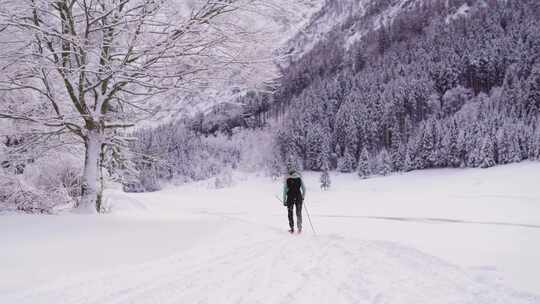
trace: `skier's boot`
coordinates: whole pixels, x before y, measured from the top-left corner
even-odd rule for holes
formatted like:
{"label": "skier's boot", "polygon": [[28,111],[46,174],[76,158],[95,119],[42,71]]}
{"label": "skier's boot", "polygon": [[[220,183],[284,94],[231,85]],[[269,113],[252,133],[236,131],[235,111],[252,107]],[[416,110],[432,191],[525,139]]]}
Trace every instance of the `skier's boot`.
{"label": "skier's boot", "polygon": [[294,234],[294,228],[291,228],[289,231],[290,234]]}
{"label": "skier's boot", "polygon": [[298,228],[298,234],[301,234],[302,232],[302,228]]}

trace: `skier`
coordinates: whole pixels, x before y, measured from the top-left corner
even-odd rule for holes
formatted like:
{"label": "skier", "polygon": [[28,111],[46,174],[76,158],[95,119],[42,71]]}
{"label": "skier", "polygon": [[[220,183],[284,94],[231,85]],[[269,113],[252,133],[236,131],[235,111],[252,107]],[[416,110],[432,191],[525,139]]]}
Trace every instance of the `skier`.
{"label": "skier", "polygon": [[296,206],[297,224],[298,229],[298,233],[302,233],[302,206],[303,200],[305,196],[306,190],[300,174],[293,168],[288,168],[288,175],[284,183],[283,196],[283,204],[287,207],[288,211],[288,217],[290,229],[289,231],[291,234],[294,233],[294,228],[293,207]]}

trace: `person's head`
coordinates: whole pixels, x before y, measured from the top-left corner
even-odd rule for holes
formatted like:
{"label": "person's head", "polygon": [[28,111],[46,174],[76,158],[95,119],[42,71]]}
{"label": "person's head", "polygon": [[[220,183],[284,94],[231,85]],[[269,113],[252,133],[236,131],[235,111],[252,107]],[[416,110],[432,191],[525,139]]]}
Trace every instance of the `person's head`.
{"label": "person's head", "polygon": [[287,166],[287,173],[290,175],[294,175],[292,174],[296,173],[296,171],[295,167],[292,163],[288,163]]}

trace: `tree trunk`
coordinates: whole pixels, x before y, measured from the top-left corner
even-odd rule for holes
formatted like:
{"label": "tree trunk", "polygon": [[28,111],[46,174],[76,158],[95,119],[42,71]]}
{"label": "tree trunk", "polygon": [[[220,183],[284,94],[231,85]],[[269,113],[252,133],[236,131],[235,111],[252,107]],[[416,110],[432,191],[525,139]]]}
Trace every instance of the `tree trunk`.
{"label": "tree trunk", "polygon": [[105,149],[105,145],[101,144],[99,157],[98,162],[99,175],[98,182],[98,190],[97,195],[96,208],[97,212],[101,212],[102,210],[102,203],[104,184],[103,168],[103,164]]}
{"label": "tree trunk", "polygon": [[82,197],[77,209],[86,213],[94,213],[99,212],[98,205],[102,195],[102,188],[101,183],[98,183],[101,148],[101,137],[98,130],[89,130],[89,131],[85,139],[85,157],[82,181]]}

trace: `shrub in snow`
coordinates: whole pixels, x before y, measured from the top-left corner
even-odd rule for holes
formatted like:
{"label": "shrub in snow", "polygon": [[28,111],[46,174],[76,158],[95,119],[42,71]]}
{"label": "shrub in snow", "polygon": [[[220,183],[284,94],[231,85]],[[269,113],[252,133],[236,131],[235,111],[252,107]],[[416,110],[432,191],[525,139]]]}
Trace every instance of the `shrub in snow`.
{"label": "shrub in snow", "polygon": [[80,199],[81,191],[81,183],[80,179],[81,169],[81,161],[71,154],[56,150],[54,155],[50,154],[46,154],[43,156],[25,164],[23,174],[15,174],[10,170],[5,170],[0,173],[0,209],[6,210],[21,211],[31,213],[52,213],[56,208],[74,206],[76,200]]}
{"label": "shrub in snow", "polygon": [[63,206],[74,206],[73,200],[68,194],[66,189],[61,187],[57,187],[53,189],[49,189],[45,190],[39,189],[24,181],[21,176],[16,177],[4,174],[0,174],[0,210],[19,211],[30,213],[53,213],[56,207]]}
{"label": "shrub in snow", "polygon": [[64,189],[71,198],[78,198],[81,194],[81,180],[82,162],[71,154],[58,152],[53,155],[47,155],[44,157],[37,159],[33,162],[27,165],[23,175],[24,177],[30,184],[39,189],[50,192],[63,191],[58,189]]}

